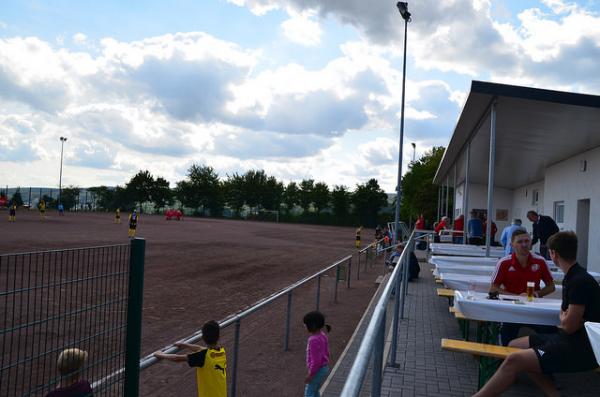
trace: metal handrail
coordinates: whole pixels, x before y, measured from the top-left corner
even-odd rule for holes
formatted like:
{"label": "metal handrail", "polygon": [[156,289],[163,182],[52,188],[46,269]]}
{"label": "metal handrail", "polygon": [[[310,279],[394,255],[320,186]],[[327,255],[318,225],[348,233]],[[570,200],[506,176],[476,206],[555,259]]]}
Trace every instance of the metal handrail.
{"label": "metal handrail", "polygon": [[[385,341],[385,323],[386,311],[390,296],[395,284],[396,292],[396,310],[394,310],[394,326],[392,332],[397,335],[398,318],[400,306],[404,307],[404,298],[406,294],[408,267],[408,256],[414,246],[415,230],[410,235],[407,244],[398,261],[399,266],[395,266],[377,302],[350,371],[341,393],[342,397],[355,397],[359,395],[366,375],[371,354],[375,354],[373,362],[373,379],[371,396],[379,397],[381,388],[381,379],[383,352],[383,345]],[[402,296],[399,288],[401,284],[402,280]],[[394,353],[391,359],[395,361]],[[399,302],[401,296],[403,302]]]}
{"label": "metal handrail", "polygon": [[[236,328],[235,333],[234,358],[233,365],[232,396],[236,396],[236,371],[238,355],[237,350],[239,343],[239,332],[241,320],[256,311],[266,306],[284,295],[288,295],[288,311],[286,333],[286,351],[289,328],[289,310],[291,303],[292,292],[303,285],[316,278],[318,282],[317,301],[317,310],[318,310],[320,291],[320,279],[323,274],[346,263],[351,267],[352,255],[348,255],[321,270],[294,283],[271,295],[256,302],[246,309],[236,314],[227,317],[219,322],[221,330],[233,324]],[[139,370],[141,371],[150,367],[160,361],[152,353],[143,357],[139,361]],[[122,368],[101,379],[94,382],[92,386],[95,388],[124,372]],[[194,343],[201,339],[202,335],[201,329],[191,335],[175,343]],[[162,353],[175,353],[181,350],[173,344],[160,350]],[[337,299],[337,273],[336,276],[336,282],[334,299]],[[347,276],[349,287],[350,272],[349,270]],[[372,248],[368,245],[362,252]]]}
{"label": "metal handrail", "polygon": [[[283,296],[313,279],[351,259],[352,255],[348,255],[322,270],[310,276],[308,276],[285,288],[269,296],[258,301],[245,310],[240,313],[232,315],[219,322],[220,328],[223,329],[233,324],[237,321],[260,309],[277,299]],[[160,361],[152,353],[140,359],[140,370],[145,369],[154,364]],[[175,343],[193,343],[201,339],[203,333],[199,331]],[[173,345],[161,350],[164,353],[173,353],[182,350]]]}

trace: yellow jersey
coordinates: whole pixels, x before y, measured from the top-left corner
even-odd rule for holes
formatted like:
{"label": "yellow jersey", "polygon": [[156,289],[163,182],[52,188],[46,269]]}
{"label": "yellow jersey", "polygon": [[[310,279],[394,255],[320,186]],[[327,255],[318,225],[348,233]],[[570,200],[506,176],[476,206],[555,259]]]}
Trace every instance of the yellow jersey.
{"label": "yellow jersey", "polygon": [[225,348],[221,347],[217,349],[209,348],[188,355],[188,364],[192,367],[196,367],[196,374],[198,397],[227,397],[226,368],[227,365]]}

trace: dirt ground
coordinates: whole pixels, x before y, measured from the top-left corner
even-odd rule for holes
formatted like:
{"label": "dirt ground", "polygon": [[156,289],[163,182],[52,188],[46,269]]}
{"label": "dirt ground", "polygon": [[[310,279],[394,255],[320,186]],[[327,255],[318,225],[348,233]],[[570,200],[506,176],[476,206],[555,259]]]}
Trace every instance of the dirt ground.
{"label": "dirt ground", "polygon": [[[195,332],[209,319],[221,320],[354,252],[354,228],[192,218],[182,221],[165,221],[163,216],[143,215],[139,219],[137,236],[147,239],[143,311],[142,354],[148,354]],[[287,298],[282,299],[242,320],[241,325],[239,360],[237,366],[237,396],[302,396],[305,369],[304,356],[307,335],[301,320],[303,314],[315,308],[317,282],[310,282],[293,293],[290,350],[284,353],[283,346]],[[52,211],[43,223],[35,212],[18,211],[16,224],[3,221],[0,254],[50,249],[79,247],[128,242],[126,221],[119,225],[114,224],[112,214],[68,213],[62,218]],[[322,277],[320,293],[321,307],[333,329],[330,338],[331,368],[344,348],[375,290],[373,281],[383,268],[380,264],[368,269],[361,266],[361,279],[356,281],[356,260],[355,254],[351,288],[347,288],[345,281],[338,283],[339,303],[333,303],[334,272]],[[160,363],[142,372],[140,396],[193,396],[195,392],[194,372],[184,364]],[[228,351],[228,382],[233,378],[233,326],[222,330],[222,343]],[[363,230],[363,241],[371,241],[373,230]]]}

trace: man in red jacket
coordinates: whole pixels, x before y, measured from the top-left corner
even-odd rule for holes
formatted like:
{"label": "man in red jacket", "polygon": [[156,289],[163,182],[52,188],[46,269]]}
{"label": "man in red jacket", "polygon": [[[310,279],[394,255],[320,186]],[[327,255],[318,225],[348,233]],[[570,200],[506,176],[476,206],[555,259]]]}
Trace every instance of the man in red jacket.
{"label": "man in red jacket", "polygon": [[464,219],[464,214],[460,214],[454,221],[453,230],[456,232],[453,232],[453,243],[458,244],[462,244],[463,242]]}

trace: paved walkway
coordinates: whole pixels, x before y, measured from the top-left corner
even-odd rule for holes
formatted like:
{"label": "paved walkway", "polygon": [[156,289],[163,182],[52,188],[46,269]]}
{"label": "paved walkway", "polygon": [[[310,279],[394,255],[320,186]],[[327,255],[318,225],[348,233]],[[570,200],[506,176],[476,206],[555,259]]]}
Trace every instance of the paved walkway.
{"label": "paved walkway", "polygon": [[[431,274],[429,264],[421,263],[421,276],[418,281],[410,283],[406,304],[406,318],[401,320],[398,337],[399,343],[397,357],[400,364],[399,368],[386,367],[382,387],[382,396],[471,396],[477,389],[478,363],[470,356],[465,354],[443,351],[439,345],[442,338],[461,339],[458,323],[449,313],[447,299],[436,296],[436,285]],[[563,396],[591,397],[600,395],[600,376],[592,372],[575,374],[561,374],[556,376],[557,383]],[[351,346],[347,357],[339,364],[340,370],[333,377],[323,396],[338,396],[357,347]],[[541,392],[524,375],[504,396],[516,397],[542,396]],[[365,385],[362,395],[369,396],[370,386]],[[359,326],[359,333],[364,332]],[[356,345],[360,338],[355,338]]]}

